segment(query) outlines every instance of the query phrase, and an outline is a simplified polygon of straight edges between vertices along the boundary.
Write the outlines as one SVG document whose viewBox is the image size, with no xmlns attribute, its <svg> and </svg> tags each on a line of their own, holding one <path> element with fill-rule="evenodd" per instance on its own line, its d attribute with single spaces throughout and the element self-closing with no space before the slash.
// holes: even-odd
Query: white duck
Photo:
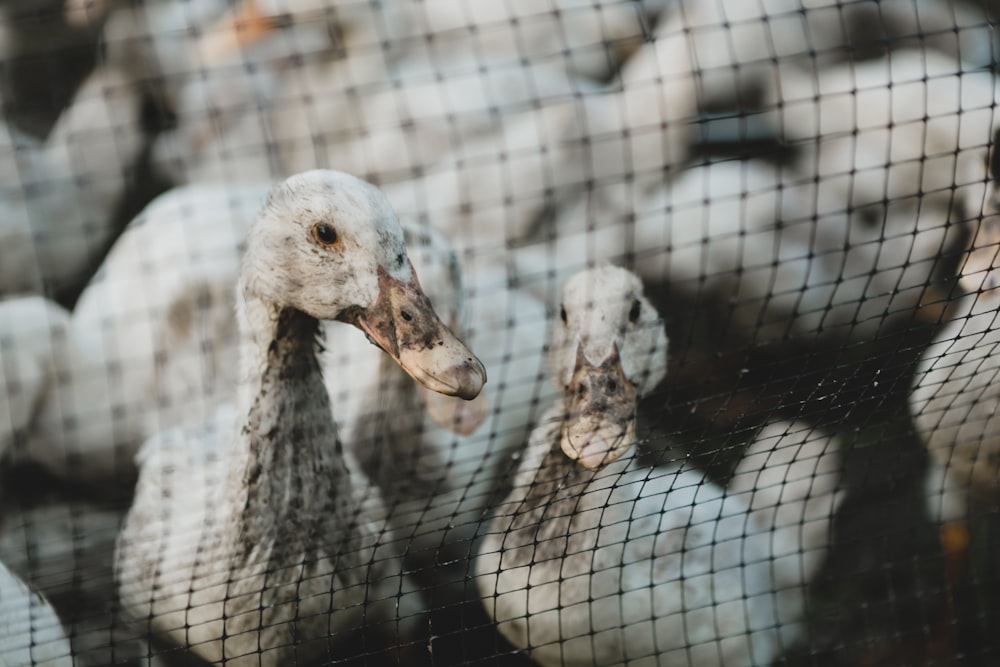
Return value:
<svg viewBox="0 0 1000 667">
<path fill-rule="evenodd" d="M 549 154 L 541 169 L 524 159 L 511 171 L 499 170 L 504 185 L 503 198 L 494 195 L 493 207 L 501 212 L 471 217 L 475 221 L 494 218 L 520 232 L 519 219 L 532 220 L 545 205 L 545 192 L 576 185 L 597 202 L 585 217 L 591 229 L 598 233 L 606 220 L 628 216 L 634 208 L 637 190 L 661 188 L 687 160 L 695 134 L 690 122 L 698 112 L 743 109 L 753 105 L 762 89 L 774 91 L 773 105 L 784 91 L 775 89 L 774 79 L 795 63 L 808 67 L 848 59 L 855 36 L 845 27 L 854 21 L 869 29 L 874 17 L 890 39 L 924 29 L 942 40 L 975 41 L 973 34 L 985 39 L 987 52 L 991 38 L 988 30 L 975 31 L 968 20 L 925 6 L 917 13 L 909 1 L 876 3 L 844 3 L 825 0 L 803 3 L 798 0 L 778 0 L 766 3 L 725 0 L 718 2 L 686 2 L 660 20 L 654 39 L 641 47 L 622 69 L 619 83 L 609 92 L 583 95 L 576 110 L 578 118 L 557 134 L 546 125 L 544 131 L 550 141 Z M 462 195 L 435 194 L 427 199 L 446 208 L 461 209 L 453 200 Z M 945 94 L 930 105 L 949 104 L 958 94 Z M 525 215 L 518 210 L 534 200 L 541 202 Z M 563 216 L 550 236 L 563 237 Z M 880 185 L 875 181 L 863 184 L 867 193 Z M 842 113 L 836 119 L 851 123 L 852 116 Z M 529 184 L 528 189 L 508 186 L 508 182 Z M 871 159 L 885 158 L 872 146 Z M 929 51 L 931 60 L 949 58 Z M 813 165 L 804 159 L 802 172 Z M 883 201 L 867 198 L 863 204 Z M 923 143 L 910 141 L 911 148 Z M 858 112 L 866 113 L 870 103 Z"/>
<path fill-rule="evenodd" d="M 951 56 L 931 51 L 903 49 L 876 60 L 822 69 L 816 73 L 782 67 L 765 104 L 772 111 L 778 135 L 801 150 L 800 169 L 823 180 L 832 195 L 818 203 L 817 207 L 864 207 L 890 200 L 916 199 L 948 208 L 964 203 L 976 206 L 982 201 L 985 184 L 982 169 L 994 127 L 993 109 L 998 102 L 997 80 L 990 72 L 975 69 Z"/>
<path fill-rule="evenodd" d="M 113 246 L 97 274 L 81 294 L 73 313 L 73 332 L 78 342 L 85 342 L 90 352 L 74 359 L 75 377 L 104 378 L 108 390 L 89 393 L 89 402 L 80 402 L 73 413 L 78 423 L 94 424 L 95 430 L 76 437 L 60 429 L 65 400 L 57 392 L 50 401 L 54 407 L 44 412 L 36 427 L 41 437 L 77 453 L 78 465 L 69 469 L 51 468 L 53 472 L 86 480 L 99 480 L 117 472 L 134 472 L 134 455 L 145 438 L 174 426 L 199 424 L 213 415 L 220 402 L 231 397 L 238 380 L 237 332 L 234 291 L 247 234 L 269 192 L 269 185 L 207 185 L 172 190 L 154 200 L 132 221 Z"/>
<path fill-rule="evenodd" d="M 455 260 L 450 280 L 423 281 L 423 276 L 449 269 L 447 262 L 422 260 L 422 284 L 447 283 L 463 293 L 443 303 L 457 303 L 469 344 L 483 351 L 482 361 L 491 369 L 492 383 L 475 401 L 458 405 L 455 399 L 435 399 L 426 389 L 414 385 L 395 364 L 387 363 L 384 355 L 372 360 L 372 352 L 359 348 L 358 337 L 339 336 L 334 345 L 328 332 L 324 368 L 329 395 L 346 399 L 348 421 L 338 420 L 356 457 L 381 489 L 390 510 L 390 523 L 408 542 L 407 556 L 416 567 L 433 568 L 434 579 L 442 581 L 451 574 L 465 578 L 472 539 L 496 488 L 535 421 L 553 393 L 548 383 L 540 382 L 539 371 L 543 364 L 547 317 L 544 305 L 528 293 L 509 287 L 502 267 L 481 266 L 463 275 Z M 437 563 L 450 562 L 451 573 Z"/>
<path fill-rule="evenodd" d="M 733 665 L 768 664 L 797 633 L 802 607 L 802 583 L 815 569 L 818 559 L 800 563 L 794 556 L 824 547 L 837 476 L 828 474 L 836 462 L 824 456 L 830 439 L 805 437 L 801 428 L 776 427 L 763 435 L 736 476 L 732 496 L 708 481 L 702 473 L 673 466 L 645 467 L 632 456 L 637 399 L 665 376 L 667 343 L 661 319 L 643 295 L 640 280 L 623 270 L 606 267 L 580 273 L 565 284 L 561 320 L 552 335 L 552 376 L 564 394 L 535 427 L 506 501 L 498 508 L 479 549 L 475 568 L 485 608 L 506 638 L 542 665 L 585 665 L 652 664 Z M 796 500 L 789 517 L 777 506 L 783 492 Z M 785 474 L 793 467 L 824 471 L 824 475 Z M 806 537 L 817 541 L 805 547 Z"/>
<path fill-rule="evenodd" d="M 909 403 L 916 429 L 930 452 L 930 463 L 925 486 L 929 515 L 939 523 L 962 521 L 976 508 L 993 505 L 1000 494 L 997 481 L 1000 470 L 1000 424 L 997 420 L 1000 392 L 995 388 L 998 371 L 995 352 L 1000 340 L 1000 327 L 997 322 L 1000 280 L 998 253 L 1000 246 L 1000 195 L 997 190 L 1000 173 L 1000 153 L 997 149 L 1000 131 L 994 137 L 989 163 L 990 183 L 980 209 L 981 215 L 959 274 L 956 290 L 965 295 L 952 302 L 947 321 L 923 354 L 915 372 Z"/>
<path fill-rule="evenodd" d="M 104 76 L 84 83 L 43 142 L 20 132 L 11 126 L 4 126 L 0 150 L 0 192 L 4 213 L 0 220 L 0 294 L 49 293 L 65 290 L 76 293 L 109 245 L 117 206 L 122 200 L 145 142 L 140 125 L 140 103 L 128 80 L 111 71 Z"/>
<path fill-rule="evenodd" d="M 761 160 L 733 160 L 692 165 L 667 182 L 651 188 L 627 183 L 605 186 L 560 212 L 557 219 L 558 237 L 511 250 L 519 278 L 549 299 L 557 281 L 596 261 L 627 262 L 648 284 L 667 285 L 677 293 L 694 296 L 724 313 L 734 334 L 761 342 L 820 335 L 842 340 L 868 338 L 892 316 L 913 311 L 936 268 L 942 245 L 947 242 L 947 208 L 905 200 L 849 212 L 844 204 L 824 206 L 817 201 L 831 201 L 840 186 L 818 183 L 794 168 L 780 167 Z M 621 201 L 632 202 L 627 210 L 620 207 Z"/>
<path fill-rule="evenodd" d="M 0 561 L 13 573 L 45 597 L 60 616 L 66 629 L 75 665 L 106 665 L 125 662 L 136 664 L 157 664 L 144 637 L 139 637 L 116 618 L 117 605 L 112 570 L 112 557 L 116 538 L 125 515 L 125 509 L 75 498 L 50 498 L 40 503 L 22 504 L 19 497 L 8 497 L 4 508 L 0 533 Z M 10 664 L 36 664 L 29 661 Z M 0 649 L 0 664 L 5 664 Z"/>
<path fill-rule="evenodd" d="M 45 598 L 32 590 L 0 563 L 0 665 L 31 665 L 41 667 L 72 667 L 74 662 L 69 640 L 57 615 Z"/>
<path fill-rule="evenodd" d="M 396 27 L 403 23 L 398 1 L 380 5 L 357 1 L 332 3 L 327 0 L 295 0 L 291 2 L 268 0 L 246 0 L 234 3 L 185 47 L 190 60 L 199 62 L 204 75 L 186 77 L 173 106 L 178 118 L 178 127 L 158 137 L 153 150 L 153 163 L 176 183 L 265 180 L 313 168 L 333 166 L 358 173 L 365 171 L 351 160 L 332 160 L 319 148 L 319 157 L 289 163 L 284 154 L 303 151 L 314 154 L 307 145 L 325 146 L 326 136 L 355 121 L 358 86 L 379 87 L 385 79 L 386 61 L 399 50 Z M 278 116 L 290 116 L 287 122 L 279 122 Z M 335 113 L 328 113 L 335 102 Z"/>
<path fill-rule="evenodd" d="M 65 378 L 40 409 L 30 439 L 32 451 L 54 474 L 92 481 L 134 471 L 133 457 L 142 441 L 167 427 L 198 424 L 211 416 L 220 402 L 228 399 L 238 380 L 237 339 L 234 290 L 248 232 L 271 186 L 252 184 L 199 184 L 171 190 L 150 203 L 119 238 L 96 276 L 82 293 L 72 316 L 73 337 L 83 353 L 62 360 Z M 332 326 L 325 331 L 324 378 L 332 384 L 349 377 L 350 392 L 332 392 L 338 406 L 336 419 L 348 443 L 355 425 L 372 408 L 362 400 L 364 385 L 384 357 L 346 327 Z M 450 268 L 453 258 L 451 245 L 432 229 L 404 220 L 404 235 L 426 292 L 439 312 L 451 322 L 457 315 L 459 295 Z M 447 425 L 471 403 L 424 392 L 436 419 Z M 78 398 L 73 383 L 90 382 L 88 390 Z M 77 430 L 65 427 L 69 416 Z M 103 378 L 104 389 L 95 385 Z"/>
<path fill-rule="evenodd" d="M 218 86 L 192 86 L 180 104 L 181 126 L 156 142 L 156 163 L 176 162 L 175 177 L 184 182 L 260 178 L 276 171 L 294 172 L 326 165 L 367 175 L 384 183 L 409 178 L 441 159 L 454 146 L 492 129 L 497 117 L 524 108 L 542 89 L 549 96 L 572 91 L 565 74 L 549 63 L 524 65 L 515 55 L 476 51 L 499 30 L 516 35 L 514 25 L 494 24 L 490 16 L 472 17 L 465 31 L 452 25 L 464 13 L 455 6 L 396 1 L 376 7 L 368 2 L 331 3 L 327 0 L 242 0 L 193 46 L 213 71 L 234 57 L 253 63 L 253 71 L 268 72 L 278 85 L 247 87 L 238 92 Z M 321 29 L 337 34 L 322 47 L 296 33 Z M 477 59 L 485 59 L 486 67 L 474 66 Z"/>
<path fill-rule="evenodd" d="M 707 3 L 696 0 L 682 0 L 663 26 L 656 41 L 682 42 L 685 46 L 676 52 L 685 68 L 670 66 L 662 71 L 662 87 L 685 86 L 696 92 L 699 109 L 706 111 L 749 107 L 760 90 L 770 87 L 780 68 L 792 64 L 821 69 L 834 63 L 880 56 L 894 49 L 916 47 L 976 63 L 976 67 L 986 67 L 992 62 L 993 38 L 985 12 L 968 2 L 954 2 L 945 7 L 936 0 L 891 0 L 843 2 L 839 0 L 771 0 L 749 3 L 738 0 L 723 0 Z M 655 85 L 653 77 L 645 83 Z"/>
<path fill-rule="evenodd" d="M 214 198 L 199 193 L 194 197 L 166 196 L 146 210 L 114 247 L 98 277 L 85 289 L 72 316 L 38 296 L 0 303 L 0 327 L 8 342 L 2 354 L 5 382 L 0 391 L 12 405 L 13 424 L 0 424 L 0 434 L 18 432 L 14 460 L 32 460 L 62 478 L 91 482 L 135 475 L 134 453 L 145 438 L 172 425 L 202 421 L 211 415 L 222 396 L 230 395 L 236 383 L 236 329 L 232 316 L 234 302 L 232 286 L 238 274 L 241 243 L 266 193 L 266 187 L 252 190 L 227 189 Z M 40 388 L 36 395 L 14 391 L 19 386 L 29 386 L 32 381 Z M 201 217 L 188 219 L 182 213 L 196 209 Z"/>
<path fill-rule="evenodd" d="M 124 612 L 165 641 L 185 647 L 208 661 L 276 665 L 324 654 L 334 642 L 365 627 L 384 627 L 408 616 L 416 602 L 405 590 L 378 494 L 352 465 L 339 442 L 316 356 L 319 319 L 340 319 L 356 325 L 420 382 L 437 391 L 470 399 L 477 395 L 486 377 L 482 366 L 434 315 L 409 263 L 399 224 L 383 195 L 372 186 L 340 172 L 316 171 L 294 176 L 275 188 L 251 232 L 239 282 L 237 308 L 243 339 L 240 362 L 243 374 L 236 409 L 197 430 L 169 432 L 149 441 L 140 452 L 140 473 L 135 500 L 121 534 L 116 555 L 116 576 Z"/>
<path fill-rule="evenodd" d="M 191 45 L 229 5 L 228 0 L 201 0 L 197 2 L 174 0 L 149 0 L 142 2 L 124 2 L 120 0 L 66 0 L 64 14 L 68 23 L 78 26 L 101 25 L 101 40 L 103 44 L 103 56 L 89 79 L 96 85 L 107 76 L 122 77 L 131 84 L 136 97 L 148 96 L 164 109 L 173 109 L 183 85 L 205 68 Z"/>
</svg>

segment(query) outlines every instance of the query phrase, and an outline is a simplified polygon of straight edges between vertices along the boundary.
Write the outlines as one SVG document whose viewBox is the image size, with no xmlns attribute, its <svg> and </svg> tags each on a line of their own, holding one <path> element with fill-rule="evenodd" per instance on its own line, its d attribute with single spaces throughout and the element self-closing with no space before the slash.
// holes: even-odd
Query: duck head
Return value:
<svg viewBox="0 0 1000 667">
<path fill-rule="evenodd" d="M 634 442 L 638 399 L 658 384 L 666 374 L 667 340 L 662 319 L 643 294 L 642 283 L 634 274 L 616 267 L 603 266 L 576 274 L 563 287 L 559 318 L 555 325 L 550 355 L 551 371 L 564 393 L 565 410 L 560 439 L 562 451 L 588 469 L 599 469 L 623 455 Z"/>
<path fill-rule="evenodd" d="M 274 188 L 248 238 L 242 278 L 243 288 L 276 305 L 296 309 L 319 320 L 342 320 L 362 330 L 370 341 L 388 353 L 412 378 L 435 392 L 470 400 L 478 395 L 487 378 L 483 365 L 438 317 L 425 294 L 408 257 L 400 223 L 380 189 L 345 173 L 316 169 L 293 176 Z"/>
</svg>

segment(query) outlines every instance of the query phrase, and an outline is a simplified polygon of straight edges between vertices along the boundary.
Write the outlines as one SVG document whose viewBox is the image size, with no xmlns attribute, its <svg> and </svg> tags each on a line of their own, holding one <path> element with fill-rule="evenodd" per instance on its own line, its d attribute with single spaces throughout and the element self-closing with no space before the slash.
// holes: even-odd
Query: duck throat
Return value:
<svg viewBox="0 0 1000 667">
<path fill-rule="evenodd" d="M 267 348 L 256 384 L 256 393 L 250 404 L 241 434 L 247 456 L 238 481 L 243 501 L 240 530 L 246 545 L 266 545 L 270 548 L 290 548 L 302 554 L 317 536 L 322 536 L 345 503 L 350 488 L 328 396 L 317 358 L 318 321 L 296 309 L 287 308 L 278 312 L 270 341 L 262 338 L 257 343 Z"/>
</svg>

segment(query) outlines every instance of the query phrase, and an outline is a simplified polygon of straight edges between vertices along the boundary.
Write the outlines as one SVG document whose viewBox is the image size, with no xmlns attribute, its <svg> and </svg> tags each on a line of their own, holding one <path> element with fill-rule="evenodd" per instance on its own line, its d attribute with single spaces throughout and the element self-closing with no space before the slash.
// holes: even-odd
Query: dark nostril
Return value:
<svg viewBox="0 0 1000 667">
<path fill-rule="evenodd" d="M 413 316 L 406 310 L 401 310 L 400 313 L 402 319 L 408 322 L 413 320 Z"/>
</svg>

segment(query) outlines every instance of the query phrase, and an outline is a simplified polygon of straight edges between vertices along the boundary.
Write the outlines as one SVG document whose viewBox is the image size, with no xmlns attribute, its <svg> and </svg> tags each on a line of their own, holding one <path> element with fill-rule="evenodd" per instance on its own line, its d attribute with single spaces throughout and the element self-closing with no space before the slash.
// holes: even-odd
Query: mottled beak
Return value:
<svg viewBox="0 0 1000 667">
<path fill-rule="evenodd" d="M 486 380 L 485 368 L 475 356 L 436 315 L 428 299 L 421 289 L 415 273 L 410 281 L 404 282 L 388 274 L 382 267 L 378 268 L 379 295 L 375 303 L 367 309 L 355 308 L 348 309 L 338 318 L 359 327 L 374 344 L 383 349 L 415 380 L 432 391 L 469 400 L 474 399 L 480 392 Z"/>
<path fill-rule="evenodd" d="M 428 414 L 436 424 L 455 433 L 466 436 L 475 432 L 487 417 L 489 409 L 489 401 L 486 393 L 482 392 L 472 400 L 462 400 L 452 396 L 447 396 L 430 390 L 421 385 L 417 385 L 418 392 Z M 457 317 L 450 317 L 449 326 L 452 332 L 459 331 L 460 327 Z"/>
<path fill-rule="evenodd" d="M 588 469 L 599 469 L 619 458 L 634 442 L 637 403 L 638 399 L 636 389 L 624 374 L 617 346 L 613 346 L 610 355 L 598 366 L 593 365 L 586 357 L 581 343 L 566 399 L 566 409 L 561 445 L 564 453 Z"/>
</svg>

